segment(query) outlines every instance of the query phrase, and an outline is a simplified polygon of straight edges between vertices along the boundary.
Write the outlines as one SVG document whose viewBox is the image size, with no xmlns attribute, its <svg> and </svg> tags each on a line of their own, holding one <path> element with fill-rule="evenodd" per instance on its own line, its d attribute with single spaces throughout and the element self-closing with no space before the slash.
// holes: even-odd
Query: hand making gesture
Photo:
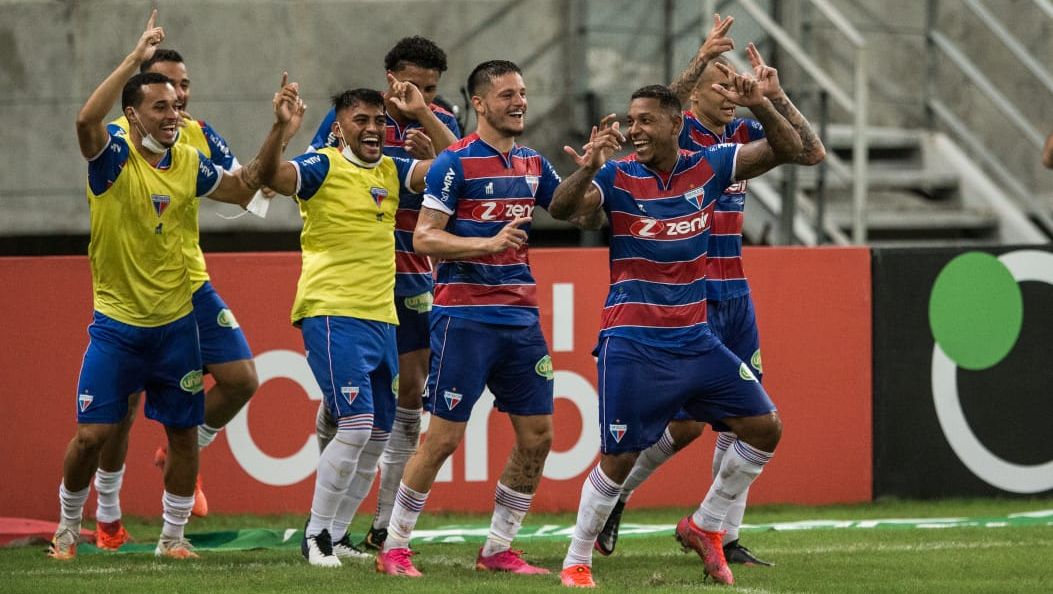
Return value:
<svg viewBox="0 0 1053 594">
<path fill-rule="evenodd" d="M 756 83 L 759 88 L 762 95 L 770 99 L 785 94 L 781 86 L 778 75 L 778 71 L 774 68 L 767 65 L 752 42 L 748 44 L 746 51 L 747 56 L 752 66 Z"/>
<path fill-rule="evenodd" d="M 283 72 L 281 84 L 279 91 L 275 93 L 272 102 L 277 123 L 288 125 L 298 114 L 303 106 L 298 94 L 298 82 L 288 83 L 288 72 Z"/>
<path fill-rule="evenodd" d="M 705 40 L 698 50 L 698 56 L 702 59 L 707 62 L 719 56 L 725 52 L 733 50 L 735 46 L 732 38 L 728 36 L 729 31 L 734 21 L 734 17 L 729 16 L 722 19 L 719 14 L 714 14 L 714 23 Z"/>
<path fill-rule="evenodd" d="M 756 79 L 750 76 L 736 72 L 726 65 L 718 62 L 714 65 L 723 73 L 728 76 L 727 87 L 720 84 L 713 84 L 712 88 L 729 100 L 737 105 L 751 109 L 762 105 L 769 100 L 762 93 L 761 87 Z"/>
<path fill-rule="evenodd" d="M 581 168 L 598 169 L 620 149 L 622 144 L 626 139 L 620 131 L 620 124 L 617 120 L 617 115 L 612 113 L 604 117 L 598 126 L 592 126 L 589 141 L 583 147 L 584 153 L 579 155 L 571 146 L 564 146 L 564 151 L 573 158 L 576 164 Z"/>
<path fill-rule="evenodd" d="M 165 39 L 165 34 L 162 27 L 156 26 L 157 10 L 153 9 L 149 18 L 145 29 L 130 55 L 140 64 L 152 58 L 158 46 Z"/>
<path fill-rule="evenodd" d="M 424 99 L 422 94 L 415 84 L 407 81 L 399 81 L 389 72 L 387 76 L 389 87 L 386 99 L 390 102 L 402 113 L 417 116 L 417 120 L 430 109 Z"/>
</svg>

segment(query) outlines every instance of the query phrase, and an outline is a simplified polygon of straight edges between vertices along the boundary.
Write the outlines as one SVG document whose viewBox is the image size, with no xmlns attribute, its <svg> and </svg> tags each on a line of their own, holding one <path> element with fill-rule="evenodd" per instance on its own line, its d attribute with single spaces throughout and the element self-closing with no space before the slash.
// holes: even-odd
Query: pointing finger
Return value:
<svg viewBox="0 0 1053 594">
<path fill-rule="evenodd" d="M 156 19 L 157 15 L 157 8 L 153 9 L 146 25 L 146 29 L 149 30 L 155 28 Z"/>
</svg>

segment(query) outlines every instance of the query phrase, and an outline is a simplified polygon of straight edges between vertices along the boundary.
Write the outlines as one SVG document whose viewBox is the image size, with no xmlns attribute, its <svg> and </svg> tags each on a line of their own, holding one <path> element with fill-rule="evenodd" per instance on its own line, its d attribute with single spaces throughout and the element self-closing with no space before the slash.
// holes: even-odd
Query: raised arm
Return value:
<svg viewBox="0 0 1053 594">
<path fill-rule="evenodd" d="M 802 151 L 793 159 L 794 163 L 804 165 L 815 165 L 822 161 L 826 156 L 825 148 L 808 121 L 799 111 L 791 101 L 780 84 L 777 70 L 767 65 L 752 42 L 748 43 L 746 52 L 754 71 L 755 77 L 763 95 L 769 99 L 777 112 L 786 119 L 800 137 L 802 144 Z"/>
<path fill-rule="evenodd" d="M 96 157 L 107 144 L 109 136 L 105 124 L 106 118 L 113 106 L 119 99 L 125 84 L 139 69 L 140 64 L 152 57 L 158 45 L 163 41 L 165 36 L 162 27 L 155 26 L 157 14 L 156 8 L 151 14 L 144 30 L 133 50 L 103 82 L 94 91 L 79 112 L 76 121 L 76 130 L 81 153 L 87 160 Z"/>
<path fill-rule="evenodd" d="M 735 180 L 742 180 L 755 177 L 780 164 L 791 162 L 802 152 L 803 144 L 799 135 L 785 118 L 776 111 L 770 100 L 764 97 L 756 80 L 751 77 L 734 72 L 724 64 L 716 64 L 728 77 L 728 88 L 715 84 L 712 88 L 734 103 L 750 109 L 764 129 L 766 138 L 746 144 L 739 150 L 735 168 Z"/>
<path fill-rule="evenodd" d="M 615 113 L 603 118 L 598 126 L 593 126 L 588 143 L 584 147 L 584 153 L 579 155 L 571 146 L 564 146 L 564 151 L 574 159 L 579 168 L 557 186 L 548 210 L 553 217 L 560 220 L 569 220 L 586 228 L 594 228 L 593 225 L 602 224 L 602 216 L 598 214 L 600 207 L 600 192 L 591 182 L 604 163 L 620 149 L 620 143 L 626 141 L 619 128 Z"/>
<path fill-rule="evenodd" d="M 451 260 L 470 258 L 500 253 L 510 249 L 519 249 L 527 242 L 528 234 L 520 227 L 531 222 L 531 217 L 518 217 L 506 224 L 497 235 L 490 237 L 464 237 L 452 234 L 445 230 L 451 215 L 426 206 L 421 208 L 420 214 L 413 236 L 413 245 L 416 252 L 427 256 Z"/>
<path fill-rule="evenodd" d="M 296 172 L 290 162 L 281 163 L 282 144 L 287 140 L 287 128 L 301 106 L 298 91 L 298 83 L 289 83 L 287 73 L 283 73 L 281 89 L 275 94 L 272 102 L 275 116 L 275 122 L 254 159 L 232 174 L 225 174 L 217 187 L 208 197 L 218 201 L 246 205 L 258 189 L 264 185 L 284 194 L 291 194 L 295 192 Z"/>
<path fill-rule="evenodd" d="M 406 81 L 398 81 L 389 71 L 387 78 L 389 85 L 388 99 L 394 103 L 403 113 L 410 115 L 419 122 L 424 132 L 430 140 L 436 154 L 442 151 L 457 140 L 452 131 L 447 128 L 426 103 L 421 92 L 413 83 Z"/>
<path fill-rule="evenodd" d="M 734 40 L 727 36 L 735 18 L 729 16 L 721 20 L 720 14 L 714 14 L 714 23 L 705 40 L 685 70 L 680 73 L 670 84 L 670 87 L 684 105 L 688 104 L 690 95 L 702 73 L 709 62 L 723 53 L 734 49 Z"/>
</svg>

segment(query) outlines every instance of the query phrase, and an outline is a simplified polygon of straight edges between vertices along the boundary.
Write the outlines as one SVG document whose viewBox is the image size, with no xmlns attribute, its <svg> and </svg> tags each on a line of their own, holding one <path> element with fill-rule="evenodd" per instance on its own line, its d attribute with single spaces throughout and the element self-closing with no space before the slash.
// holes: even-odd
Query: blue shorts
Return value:
<svg viewBox="0 0 1053 594">
<path fill-rule="evenodd" d="M 493 393 L 498 411 L 521 416 L 551 415 L 553 411 L 553 369 L 547 346 L 539 325 L 521 326 L 496 325 L 443 315 L 433 315 L 430 368 L 428 383 L 429 398 L 425 405 L 429 411 L 443 419 L 455 422 L 468 422 L 472 409 L 486 387 Z"/>
<path fill-rule="evenodd" d="M 699 354 L 655 347 L 617 336 L 602 338 L 598 357 L 600 411 L 601 451 L 606 454 L 642 451 L 658 441 L 668 423 L 677 411 L 683 408 L 694 418 L 717 421 L 727 418 L 763 415 L 775 410 L 775 406 L 747 366 L 721 344 Z"/>
<path fill-rule="evenodd" d="M 252 353 L 243 332 L 231 311 L 209 282 L 205 282 L 193 295 L 194 316 L 198 327 L 201 356 L 204 366 L 242 360 L 253 359 Z"/>
<path fill-rule="evenodd" d="M 753 374 L 761 382 L 763 378 L 759 337 L 751 295 L 747 294 L 742 296 L 721 301 L 707 301 L 707 319 L 711 330 L 729 350 L 741 360 L 749 365 Z M 682 409 L 675 415 L 674 420 L 697 420 Z M 718 423 L 713 426 L 717 431 L 727 431 L 726 426 Z M 702 421 L 710 421 L 707 419 L 696 419 Z"/>
<path fill-rule="evenodd" d="M 90 341 L 84 356 L 77 389 L 77 423 L 95 423 L 108 424 L 120 422 L 128 414 L 128 398 L 132 394 L 146 390 L 145 413 L 147 417 L 174 428 L 186 428 L 200 425 L 204 420 L 204 397 L 197 329 L 193 315 L 189 315 L 162 326 L 148 328 L 128 325 L 95 311 L 93 322 L 88 328 Z"/>
<path fill-rule="evenodd" d="M 396 331 L 398 354 L 400 355 L 430 347 L 429 316 L 431 309 L 432 295 L 429 291 L 415 296 L 395 296 L 395 302 L 399 325 Z"/>
<path fill-rule="evenodd" d="M 332 418 L 337 420 L 338 427 L 346 429 L 367 429 L 371 427 L 384 432 L 391 432 L 397 400 L 398 364 L 394 325 L 383 322 L 336 316 L 316 316 L 302 319 L 301 327 L 308 363 L 322 391 L 325 405 Z"/>
</svg>

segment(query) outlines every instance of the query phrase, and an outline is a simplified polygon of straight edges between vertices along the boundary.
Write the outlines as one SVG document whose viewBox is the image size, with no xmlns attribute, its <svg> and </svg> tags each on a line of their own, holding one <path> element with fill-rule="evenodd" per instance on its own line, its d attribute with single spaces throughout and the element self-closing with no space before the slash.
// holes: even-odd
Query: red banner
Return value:
<svg viewBox="0 0 1053 594">
<path fill-rule="evenodd" d="M 869 253 L 865 248 L 851 249 L 748 248 L 745 258 L 753 289 L 761 335 L 766 386 L 784 417 L 785 434 L 776 456 L 749 494 L 753 503 L 826 503 L 864 501 L 871 498 L 871 311 Z M 255 353 L 262 386 L 248 406 L 202 455 L 201 471 L 211 510 L 217 513 L 306 513 L 310 504 L 317 454 L 313 422 L 320 394 L 305 361 L 301 336 L 288 322 L 299 269 L 299 254 L 211 254 L 208 259 L 214 285 L 234 312 Z M 55 517 L 64 448 L 75 431 L 76 382 L 91 317 L 90 275 L 86 257 L 0 259 L 3 307 L 8 313 L 0 372 L 6 392 L 0 405 L 7 428 L 0 458 L 0 476 L 7 477 L 0 493 L 0 516 Z M 549 511 L 576 509 L 582 481 L 597 459 L 598 439 L 595 362 L 592 356 L 608 281 L 606 249 L 532 250 L 531 255 L 542 312 L 542 324 L 551 349 L 556 375 L 555 441 L 533 509 Z M 493 489 L 513 441 L 509 421 L 482 400 L 466 430 L 466 441 L 441 471 L 428 503 L 428 510 L 486 511 L 492 508 Z M 708 488 L 713 437 L 710 431 L 658 472 L 633 498 L 636 505 L 696 506 Z M 160 512 L 161 475 L 152 465 L 153 452 L 164 440 L 159 425 L 140 417 L 133 429 L 122 498 L 125 514 L 154 515 Z M 372 498 L 360 513 L 371 513 Z"/>
</svg>

